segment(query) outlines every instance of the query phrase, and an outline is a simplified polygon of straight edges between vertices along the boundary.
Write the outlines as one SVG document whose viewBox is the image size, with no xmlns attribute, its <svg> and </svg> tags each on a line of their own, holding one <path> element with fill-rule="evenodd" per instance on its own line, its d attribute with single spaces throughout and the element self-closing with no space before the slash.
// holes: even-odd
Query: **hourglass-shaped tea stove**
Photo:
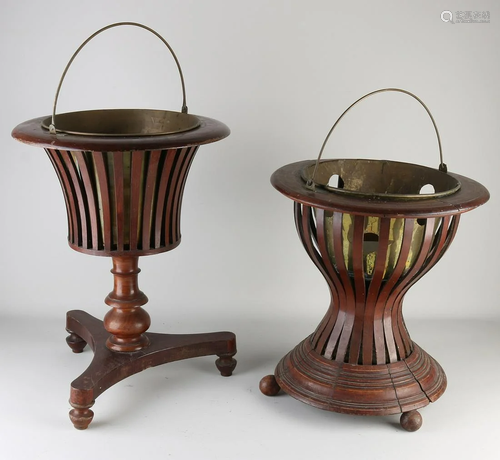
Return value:
<svg viewBox="0 0 500 460">
<path fill-rule="evenodd" d="M 417 409 L 437 400 L 446 389 L 446 376 L 438 362 L 412 341 L 404 322 L 402 311 L 403 299 L 408 290 L 438 262 L 450 245 L 456 232 L 461 214 L 471 210 L 487 201 L 489 197 L 488 191 L 480 184 L 464 176 L 448 172 L 442 160 L 439 170 L 416 165 L 382 160 L 349 160 L 303 161 L 282 167 L 272 175 L 271 182 L 276 189 L 294 201 L 295 222 L 297 231 L 306 251 L 327 281 L 332 296 L 328 311 L 314 333 L 299 344 L 278 363 L 274 375 L 264 377 L 260 384 L 261 392 L 272 397 L 281 389 L 295 398 L 318 408 L 342 413 L 362 415 L 384 415 L 402 413 L 401 424 L 409 432 L 420 428 L 422 421 Z M 331 129 L 320 152 L 320 157 L 331 133 L 339 121 L 352 106 L 369 95 L 386 91 L 395 91 L 409 94 L 425 106 L 415 95 L 399 89 L 383 89 L 362 97 L 348 108 Z M 431 184 L 435 191 L 425 196 L 419 192 L 426 184 Z M 337 184 L 329 185 L 332 176 L 337 179 Z M 440 146 L 439 134 L 431 115 Z"/>
</svg>

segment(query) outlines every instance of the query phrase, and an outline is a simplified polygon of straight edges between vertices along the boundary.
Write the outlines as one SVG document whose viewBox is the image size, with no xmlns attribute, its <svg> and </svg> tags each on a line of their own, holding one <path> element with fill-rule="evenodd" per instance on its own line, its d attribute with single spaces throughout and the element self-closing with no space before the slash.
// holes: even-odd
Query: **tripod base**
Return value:
<svg viewBox="0 0 500 460">
<path fill-rule="evenodd" d="M 236 353 L 236 342 L 235 335 L 230 332 L 224 332 L 193 334 L 167 334 L 147 333 L 143 334 L 149 339 L 149 345 L 139 351 L 127 352 L 120 352 L 112 351 L 105 345 L 110 333 L 104 329 L 103 322 L 83 311 L 75 310 L 67 312 L 67 330 L 70 334 L 67 339 L 67 343 L 75 353 L 81 353 L 87 343 L 94 352 L 94 358 L 89 366 L 71 385 L 70 403 L 73 408 L 70 412 L 70 418 L 76 428 L 82 430 L 87 428 L 91 422 L 94 414 L 90 409 L 98 396 L 116 383 L 132 375 L 149 368 L 170 362 L 201 356 L 217 355 L 216 365 L 222 376 L 231 376 L 237 362 L 233 357 Z"/>
</svg>

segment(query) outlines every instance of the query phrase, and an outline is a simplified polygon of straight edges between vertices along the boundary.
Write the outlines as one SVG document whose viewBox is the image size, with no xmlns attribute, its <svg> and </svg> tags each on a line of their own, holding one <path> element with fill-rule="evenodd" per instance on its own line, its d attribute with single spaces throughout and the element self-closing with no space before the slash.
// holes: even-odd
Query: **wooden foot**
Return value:
<svg viewBox="0 0 500 460">
<path fill-rule="evenodd" d="M 235 353 L 231 353 L 233 354 L 228 354 L 218 355 L 219 357 L 215 362 L 217 368 L 220 372 L 222 376 L 227 377 L 232 375 L 232 373 L 236 366 L 237 362 L 233 357 Z"/>
<path fill-rule="evenodd" d="M 71 406 L 72 405 L 73 409 L 69 412 L 69 416 L 75 428 L 79 430 L 83 430 L 87 429 L 93 418 L 94 414 L 90 408 L 94 404 L 92 403 L 86 406 L 81 406 L 77 404 L 70 401 Z"/>
<path fill-rule="evenodd" d="M 281 389 L 274 375 L 267 375 L 261 379 L 259 384 L 259 388 L 262 393 L 267 396 L 274 396 L 279 393 Z"/>
<path fill-rule="evenodd" d="M 108 349 L 106 342 L 110 334 L 104 327 L 103 322 L 97 319 L 83 311 L 69 311 L 67 315 L 67 329 L 89 345 L 94 352 L 94 359 L 82 375 L 72 382 L 70 401 L 73 409 L 70 413 L 70 417 L 77 429 L 86 429 L 92 420 L 93 413 L 90 409 L 97 397 L 113 385 L 127 377 L 152 367 L 170 362 L 201 356 L 215 355 L 219 357 L 215 363 L 223 376 L 230 376 L 236 365 L 236 361 L 233 357 L 236 352 L 236 339 L 234 334 L 230 332 L 222 332 L 198 334 L 168 334 L 144 333 L 150 345 L 138 351 L 128 352 L 118 352 Z"/>
<path fill-rule="evenodd" d="M 400 425 L 401 423 L 402 428 L 409 432 L 413 432 L 418 430 L 421 428 L 423 420 L 421 415 L 416 409 L 411 411 L 402 413 L 400 420 Z"/>
<path fill-rule="evenodd" d="M 83 339 L 74 333 L 70 331 L 67 331 L 71 334 L 66 338 L 67 345 L 71 348 L 74 353 L 79 353 L 83 352 L 84 349 L 87 344 Z"/>
</svg>

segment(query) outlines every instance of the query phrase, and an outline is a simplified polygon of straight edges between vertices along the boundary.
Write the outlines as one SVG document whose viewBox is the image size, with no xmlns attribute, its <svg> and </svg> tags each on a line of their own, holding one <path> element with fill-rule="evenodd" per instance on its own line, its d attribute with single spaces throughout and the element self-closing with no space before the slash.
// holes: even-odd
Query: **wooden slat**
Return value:
<svg viewBox="0 0 500 460">
<path fill-rule="evenodd" d="M 320 255 L 314 246 L 312 236 L 313 232 L 310 224 L 311 220 L 312 209 L 310 207 L 303 205 L 300 214 L 300 221 L 295 223 L 298 225 L 299 234 L 308 254 L 313 262 L 318 268 L 328 282 L 329 282 L 329 279 L 323 263 L 323 261 Z M 297 212 L 296 217 L 297 219 Z"/>
<path fill-rule="evenodd" d="M 177 183 L 182 164 L 183 159 L 187 149 L 179 149 L 176 153 L 173 166 L 172 177 L 170 183 L 166 200 L 167 201 L 166 206 L 164 218 L 164 224 L 166 235 L 166 239 L 165 244 L 171 244 L 175 242 L 174 236 L 172 230 L 172 223 L 173 205 L 174 191 Z M 168 243 L 167 242 L 167 234 L 168 236 Z"/>
<path fill-rule="evenodd" d="M 91 174 L 89 170 L 89 166 L 86 160 L 84 153 L 80 151 L 74 152 L 77 159 L 83 184 L 83 188 L 87 197 L 88 215 L 90 221 L 91 241 L 91 248 L 95 250 L 99 249 L 99 233 L 100 233 L 98 212 L 95 188 L 95 183 L 91 178 Z"/>
<path fill-rule="evenodd" d="M 71 244 L 78 244 L 79 238 L 79 230 L 78 217 L 77 202 L 72 185 L 69 173 L 66 169 L 63 161 L 61 152 L 57 150 L 49 150 L 53 153 L 52 157 L 56 166 L 56 170 L 58 170 L 62 181 L 64 192 L 67 198 L 70 219 L 71 223 L 69 235 L 69 240 Z"/>
<path fill-rule="evenodd" d="M 162 244 L 165 245 L 165 241 L 169 238 L 165 238 L 165 230 L 163 226 L 163 223 L 165 219 L 165 202 L 170 185 L 171 178 L 173 170 L 172 168 L 176 154 L 176 150 L 174 148 L 163 153 L 165 157 L 160 183 L 158 189 L 158 198 L 156 207 L 155 224 L 155 248 L 159 248 Z"/>
<path fill-rule="evenodd" d="M 176 231 L 177 239 L 181 238 L 180 222 L 180 218 L 185 185 L 187 181 L 187 179 L 193 160 L 199 146 L 191 147 L 189 157 L 186 162 L 181 174 L 182 178 L 182 182 L 179 194 L 176 200 L 177 203 L 174 208 L 174 220 L 176 223 Z"/>
<path fill-rule="evenodd" d="M 178 232 L 178 208 L 180 193 L 185 178 L 184 174 L 192 156 L 191 150 L 189 147 L 188 149 L 184 149 L 178 165 L 178 171 L 176 166 L 176 174 L 174 174 L 174 179 L 172 184 L 173 188 L 172 193 L 172 202 L 170 226 L 170 232 L 173 241 L 177 241 L 180 237 L 180 232 Z"/>
<path fill-rule="evenodd" d="M 59 168 L 58 163 L 55 158 L 55 155 L 57 155 L 56 151 L 51 149 L 45 149 L 46 152 L 53 166 L 60 183 L 62 189 L 66 207 L 67 212 L 68 234 L 68 241 L 72 241 L 73 230 L 73 226 L 72 215 L 70 206 L 69 197 L 65 187 L 65 182 L 63 178 L 62 173 Z"/>
<path fill-rule="evenodd" d="M 130 199 L 130 233 L 129 237 L 131 250 L 135 250 L 138 249 L 138 244 L 139 238 L 138 217 L 140 214 L 140 202 L 142 179 L 142 170 L 143 166 L 144 152 L 138 151 L 133 151 L 131 154 L 131 187 L 132 193 Z"/>
<path fill-rule="evenodd" d="M 99 184 L 101 205 L 103 216 L 103 237 L 104 249 L 107 251 L 111 251 L 112 247 L 112 220 L 111 213 L 110 194 L 108 178 L 103 152 L 94 152 L 94 161 Z"/>
<path fill-rule="evenodd" d="M 324 264 L 325 261 L 318 252 L 314 245 L 313 240 L 315 234 L 317 239 L 314 221 L 312 218 L 312 208 L 304 205 L 300 210 L 295 212 L 296 225 L 305 248 L 310 258 L 320 271 L 329 285 L 331 291 L 334 289 L 330 278 Z M 322 348 L 324 344 L 320 342 L 318 346 Z"/>
<path fill-rule="evenodd" d="M 145 186 L 144 197 L 142 211 L 142 249 L 145 250 L 151 248 L 151 236 L 152 232 L 151 225 L 153 217 L 152 214 L 157 186 L 158 167 L 160 159 L 161 151 L 159 150 L 155 150 L 150 153 L 149 163 L 146 176 L 144 179 L 146 183 Z"/>
<path fill-rule="evenodd" d="M 383 364 L 387 362 L 383 317 L 384 319 L 384 312 L 388 303 L 388 299 L 392 291 L 398 282 L 405 269 L 406 262 L 411 248 L 413 230 L 415 221 L 412 219 L 405 219 L 402 243 L 396 265 L 391 275 L 384 285 L 377 299 L 374 314 L 374 326 L 375 360 L 374 364 Z"/>
<path fill-rule="evenodd" d="M 115 220 L 117 228 L 116 231 L 117 236 L 116 247 L 118 251 L 124 251 L 124 239 L 125 241 L 124 232 L 125 227 L 124 212 L 125 203 L 124 190 L 124 177 L 123 152 L 113 152 L 113 165 L 114 187 L 114 200 Z"/>
<path fill-rule="evenodd" d="M 364 255 L 363 251 L 364 247 L 364 216 L 355 216 L 354 221 L 354 229 L 352 246 L 353 268 L 354 280 L 355 302 L 354 316 L 347 318 L 346 327 L 352 329 L 351 340 L 348 353 L 348 362 L 351 364 L 358 364 L 359 356 L 361 346 L 363 322 L 366 297 L 366 292 L 364 264 Z"/>
<path fill-rule="evenodd" d="M 79 234 L 77 240 L 78 241 L 77 245 L 84 248 L 89 248 L 89 239 L 88 228 L 91 226 L 88 217 L 86 201 L 86 196 L 82 188 L 82 183 L 71 153 L 72 152 L 66 151 L 62 154 L 62 158 L 65 164 L 71 180 L 78 207 L 79 212 L 77 217 L 79 225 Z"/>
<path fill-rule="evenodd" d="M 333 358 L 337 361 L 343 362 L 345 358 L 348 343 L 350 338 L 350 334 L 344 333 L 344 328 L 348 310 L 353 314 L 355 310 L 354 299 L 354 294 L 351 282 L 344 259 L 343 250 L 342 222 L 343 218 L 343 214 L 338 212 L 333 213 L 332 231 L 333 235 L 334 251 L 336 255 L 336 260 L 337 270 L 340 276 L 340 284 L 345 297 L 345 303 L 342 309 L 339 313 L 331 335 L 325 350 L 325 357 Z M 337 351 L 334 357 L 333 354 L 337 345 Z"/>
<path fill-rule="evenodd" d="M 322 209 L 316 209 L 316 215 L 317 229 L 318 247 L 324 263 L 329 279 L 327 280 L 330 287 L 332 297 L 329 308 L 323 320 L 320 324 L 313 338 L 313 342 L 312 346 L 321 354 L 330 336 L 339 312 L 340 298 L 342 292 L 345 298 L 339 278 L 328 251 L 328 245 L 326 229 L 327 222 L 325 218 L 326 211 Z"/>
<path fill-rule="evenodd" d="M 114 191 L 115 192 L 114 201 L 115 217 L 117 236 L 116 246 L 118 251 L 124 251 L 124 231 L 125 227 L 124 212 L 125 203 L 124 192 L 124 152 L 113 152 L 112 156 L 113 160 Z"/>
<path fill-rule="evenodd" d="M 376 301 L 381 289 L 384 273 L 386 267 L 387 253 L 389 246 L 389 242 L 391 218 L 380 218 L 379 240 L 375 262 L 374 272 L 373 272 L 366 299 L 366 304 L 363 328 L 362 329 L 362 364 L 369 365 L 373 364 L 374 342 L 374 321 Z"/>
<path fill-rule="evenodd" d="M 351 339 L 353 326 L 356 314 L 356 299 L 351 278 L 350 278 L 346 267 L 342 268 L 339 265 L 339 270 L 347 296 L 347 300 L 345 310 L 345 319 L 338 346 L 337 354 L 335 358 L 336 361 L 345 361 L 347 357 L 349 344 Z M 354 225 L 354 231 L 358 238 L 359 242 L 353 241 L 353 246 L 360 244 L 362 245 L 362 239 L 359 239 L 360 232 L 363 230 L 363 224 L 364 220 L 363 216 L 355 216 Z M 337 254 L 342 254 L 342 238 L 335 238 L 338 247 L 334 247 Z M 336 262 L 341 261 L 344 263 L 343 257 L 339 257 Z M 354 246 L 353 248 L 353 263 L 354 261 Z"/>
<path fill-rule="evenodd" d="M 387 304 L 388 306 L 384 311 L 383 321 L 384 327 L 384 334 L 388 343 L 390 341 L 388 347 L 393 347 L 394 343 L 398 349 L 391 349 L 390 358 L 392 363 L 398 359 L 397 354 L 403 359 L 411 353 L 411 343 L 409 337 L 403 337 L 400 332 L 397 325 L 397 311 L 401 304 L 398 299 L 402 292 L 406 292 L 405 287 L 412 285 L 411 281 L 419 271 L 430 251 L 434 236 L 434 230 L 435 218 L 430 218 L 426 220 L 423 239 L 418 256 L 412 266 L 401 278 L 399 282 L 395 287 L 388 298 Z"/>
</svg>

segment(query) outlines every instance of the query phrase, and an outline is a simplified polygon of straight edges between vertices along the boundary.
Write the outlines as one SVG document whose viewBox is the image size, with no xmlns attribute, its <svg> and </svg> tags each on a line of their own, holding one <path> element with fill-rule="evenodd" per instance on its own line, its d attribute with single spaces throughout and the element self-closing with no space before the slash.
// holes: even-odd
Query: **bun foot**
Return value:
<svg viewBox="0 0 500 460">
<path fill-rule="evenodd" d="M 83 430 L 87 429 L 93 418 L 94 414 L 90 408 L 93 404 L 87 407 L 81 406 L 77 406 L 76 404 L 72 404 L 73 408 L 69 413 L 69 416 L 75 428 L 79 430 Z"/>
<path fill-rule="evenodd" d="M 263 377 L 260 382 L 259 384 L 259 388 L 262 393 L 267 396 L 273 396 L 277 395 L 280 391 L 281 389 L 276 380 L 275 376 L 273 375 L 268 375 L 264 377 Z"/>
<path fill-rule="evenodd" d="M 220 372 L 222 376 L 226 377 L 231 376 L 237 364 L 237 360 L 233 358 L 234 353 L 229 355 L 218 355 L 219 357 L 215 362 L 217 368 Z"/>
<path fill-rule="evenodd" d="M 414 410 L 413 411 L 405 412 L 401 414 L 400 423 L 402 428 L 409 432 L 414 432 L 420 429 L 422 425 L 423 420 L 421 415 L 418 411 Z"/>
<path fill-rule="evenodd" d="M 87 344 L 81 337 L 74 333 L 70 331 L 67 331 L 71 333 L 70 334 L 66 339 L 67 344 L 71 348 L 74 353 L 81 353 L 84 349 Z"/>
</svg>

